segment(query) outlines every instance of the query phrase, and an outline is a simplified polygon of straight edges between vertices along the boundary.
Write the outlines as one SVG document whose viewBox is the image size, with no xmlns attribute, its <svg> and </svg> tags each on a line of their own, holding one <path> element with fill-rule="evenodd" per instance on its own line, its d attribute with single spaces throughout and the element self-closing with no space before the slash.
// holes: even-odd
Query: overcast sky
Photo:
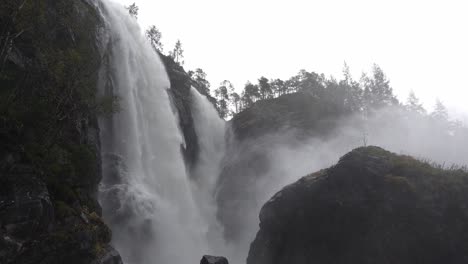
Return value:
<svg viewBox="0 0 468 264">
<path fill-rule="evenodd" d="M 254 82 L 262 75 L 268 78 L 289 78 L 301 69 L 340 77 L 345 60 L 350 67 L 355 79 L 359 79 L 361 72 L 370 70 L 373 63 L 380 65 L 390 80 L 396 94 L 405 101 L 410 89 L 414 91 L 430 110 L 438 96 L 453 111 L 468 113 L 468 0 L 391 0 L 387 1 L 371 0 L 280 0 L 113 0 L 127 5 L 136 2 L 140 9 L 138 20 L 144 30 L 154 23 L 162 32 L 165 51 L 172 49 L 176 40 L 181 39 L 185 54 L 185 70 L 201 67 L 207 74 L 212 86 L 216 86 L 224 79 L 230 80 L 240 91 L 247 80 Z"/>
</svg>

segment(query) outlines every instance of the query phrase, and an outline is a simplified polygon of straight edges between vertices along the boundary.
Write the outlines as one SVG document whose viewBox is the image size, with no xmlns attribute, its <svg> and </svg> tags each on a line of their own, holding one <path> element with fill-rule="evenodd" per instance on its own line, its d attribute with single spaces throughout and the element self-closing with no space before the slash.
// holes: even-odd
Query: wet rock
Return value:
<svg viewBox="0 0 468 264">
<path fill-rule="evenodd" d="M 284 263 L 297 264 L 320 263 L 351 264 L 356 263 L 398 263 L 403 264 L 426 263 L 430 264 L 445 263 L 466 263 L 468 259 L 468 192 L 468 173 L 461 170 L 443 170 L 407 156 L 400 156 L 376 147 L 358 148 L 343 156 L 335 166 L 309 175 L 286 187 L 278 193 L 264 205 L 260 213 L 260 229 L 251 245 L 246 264 L 280 264 Z"/>
<path fill-rule="evenodd" d="M 3 174 L 0 180 L 0 245 L 0 263 L 6 263 L 11 258 L 20 252 L 23 241 L 30 239 L 35 234 L 47 232 L 54 224 L 54 209 L 45 183 L 34 175 L 30 167 L 23 164 L 17 164 L 16 166 L 9 168 L 7 173 Z"/>
<path fill-rule="evenodd" d="M 216 256 L 204 255 L 201 260 L 200 263 L 201 264 L 228 264 L 228 260 L 224 257 L 220 256 Z"/>
<path fill-rule="evenodd" d="M 159 54 L 166 68 L 170 80 L 171 88 L 168 92 L 171 99 L 172 105 L 177 113 L 179 120 L 179 124 L 185 140 L 185 145 L 181 146 L 182 152 L 184 156 L 186 163 L 189 167 L 195 163 L 199 149 L 199 145 L 197 136 L 195 130 L 194 122 L 191 110 L 192 102 L 191 93 L 190 91 L 192 86 L 202 94 L 207 97 L 209 101 L 215 104 L 215 99 L 209 94 L 204 93 L 201 89 L 198 89 L 198 85 L 192 81 L 188 73 L 177 63 L 169 56 Z"/>
<path fill-rule="evenodd" d="M 97 260 L 90 264 L 123 264 L 121 257 L 117 251 L 113 248 L 111 246 L 107 246 L 105 250 L 106 252 L 104 255 Z"/>
<path fill-rule="evenodd" d="M 98 263 L 115 264 L 117 253 L 109 247 L 111 232 L 101 219 L 101 210 L 97 200 L 97 188 L 101 178 L 100 142 L 97 118 L 98 112 L 92 98 L 97 82 L 101 59 L 98 52 L 98 32 L 103 25 L 96 8 L 97 1 L 79 0 L 66 0 L 62 1 L 39 0 L 35 1 L 0 1 L 1 12 L 0 17 L 5 32 L 18 34 L 2 61 L 1 87 L 9 94 L 17 89 L 22 90 L 8 106 L 9 112 L 1 114 L 0 147 L 0 264 L 20 264 L 87 264 L 99 259 L 104 261 Z M 67 88 L 76 92 L 69 93 L 69 103 L 57 103 L 64 94 Z M 70 64 L 73 69 L 73 85 L 70 85 L 67 71 Z M 60 113 L 60 117 L 50 113 L 51 108 Z M 21 12 L 7 12 L 18 7 Z"/>
</svg>

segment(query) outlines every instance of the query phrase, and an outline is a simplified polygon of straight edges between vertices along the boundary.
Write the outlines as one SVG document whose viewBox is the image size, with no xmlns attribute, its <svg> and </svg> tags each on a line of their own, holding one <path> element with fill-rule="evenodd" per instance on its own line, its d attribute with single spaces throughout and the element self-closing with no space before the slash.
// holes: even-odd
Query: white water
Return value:
<svg viewBox="0 0 468 264">
<path fill-rule="evenodd" d="M 104 40 L 109 62 L 104 78 L 101 93 L 116 95 L 120 98 L 120 111 L 108 119 L 100 120 L 104 178 L 100 196 L 104 217 L 113 231 L 113 244 L 121 254 L 126 264 L 136 264 L 151 263 L 159 264 L 172 263 L 193 263 L 212 250 L 210 244 L 219 244 L 218 226 L 213 219 L 215 210 L 211 201 L 219 165 L 213 161 L 212 156 L 222 157 L 224 149 L 224 127 L 221 120 L 211 123 L 213 118 L 219 119 L 214 109 L 208 107 L 200 95 L 193 93 L 195 108 L 204 113 L 195 113 L 194 118 L 204 127 L 197 127 L 197 132 L 203 134 L 200 138 L 200 160 L 195 169 L 196 183 L 190 181 L 181 153 L 181 146 L 183 139 L 179 130 L 176 116 L 172 111 L 167 90 L 170 84 L 162 62 L 141 33 L 135 19 L 131 18 L 123 7 L 111 2 L 103 1 L 101 10 L 106 23 L 106 34 Z"/>
<path fill-rule="evenodd" d="M 218 177 L 221 171 L 221 166 L 225 151 L 225 136 L 226 122 L 220 118 L 216 110 L 210 102 L 195 89 L 191 87 L 192 104 L 191 109 L 199 146 L 199 152 L 197 161 L 192 172 L 193 183 L 192 188 L 195 195 L 197 204 L 203 218 L 206 236 L 209 242 L 209 248 L 207 253 L 214 255 L 222 255 L 227 257 L 231 261 L 239 259 L 235 255 L 234 248 L 226 244 L 223 235 L 223 229 L 217 219 L 217 205 L 215 199 L 216 188 Z"/>
</svg>

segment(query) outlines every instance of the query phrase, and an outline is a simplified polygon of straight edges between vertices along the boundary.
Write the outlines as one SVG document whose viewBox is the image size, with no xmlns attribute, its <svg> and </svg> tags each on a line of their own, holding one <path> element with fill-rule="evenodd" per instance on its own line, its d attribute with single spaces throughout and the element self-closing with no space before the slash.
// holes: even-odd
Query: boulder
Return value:
<svg viewBox="0 0 468 264">
<path fill-rule="evenodd" d="M 220 256 L 216 256 L 204 255 L 201 260 L 200 263 L 201 264 L 228 264 L 228 260 L 224 257 Z"/>
<path fill-rule="evenodd" d="M 460 169 L 445 170 L 417 160 L 411 157 L 397 155 L 376 147 L 363 147 L 352 151 L 341 158 L 337 165 L 309 175 L 286 187 L 275 195 L 263 207 L 260 213 L 260 228 L 250 248 L 246 264 L 277 264 L 284 263 L 295 264 L 318 263 L 351 264 L 356 263 L 394 263 L 405 264 L 424 263 L 428 264 L 445 263 L 468 263 L 468 173 Z"/>
<path fill-rule="evenodd" d="M 110 246 L 107 246 L 105 249 L 106 252 L 100 258 L 91 264 L 123 264 L 123 262 L 120 255 L 115 249 Z"/>
</svg>

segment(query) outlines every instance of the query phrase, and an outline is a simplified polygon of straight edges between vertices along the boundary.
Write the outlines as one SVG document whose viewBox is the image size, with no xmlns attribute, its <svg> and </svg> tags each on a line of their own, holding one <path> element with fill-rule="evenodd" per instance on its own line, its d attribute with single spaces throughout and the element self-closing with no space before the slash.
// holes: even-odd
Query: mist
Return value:
<svg viewBox="0 0 468 264">
<path fill-rule="evenodd" d="M 445 168 L 461 168 L 468 165 L 468 129 L 462 125 L 450 127 L 427 116 L 410 112 L 399 106 L 381 108 L 373 111 L 366 117 L 359 113 L 336 120 L 337 125 L 328 135 L 317 137 L 308 137 L 304 138 L 303 133 L 292 127 L 282 129 L 279 133 L 265 135 L 261 137 L 240 142 L 231 138 L 224 164 L 231 172 L 235 169 L 234 173 L 227 173 L 231 179 L 223 179 L 230 185 L 239 184 L 247 189 L 228 197 L 230 201 L 221 202 L 221 208 L 226 205 L 227 211 L 236 208 L 237 212 L 229 213 L 227 217 L 221 213 L 221 218 L 227 229 L 224 233 L 232 237 L 238 251 L 237 256 L 232 256 L 234 263 L 243 263 L 251 242 L 255 238 L 259 222 L 258 215 L 261 208 L 274 194 L 286 186 L 309 174 L 334 165 L 345 154 L 355 148 L 367 145 L 378 146 L 398 154 L 410 155 L 420 160 L 436 164 Z M 249 183 L 239 183 L 237 177 L 242 180 L 246 179 Z M 252 163 L 262 164 L 256 168 Z M 221 185 L 226 184 L 221 177 Z M 236 203 L 237 207 L 233 207 L 232 203 Z"/>
</svg>

